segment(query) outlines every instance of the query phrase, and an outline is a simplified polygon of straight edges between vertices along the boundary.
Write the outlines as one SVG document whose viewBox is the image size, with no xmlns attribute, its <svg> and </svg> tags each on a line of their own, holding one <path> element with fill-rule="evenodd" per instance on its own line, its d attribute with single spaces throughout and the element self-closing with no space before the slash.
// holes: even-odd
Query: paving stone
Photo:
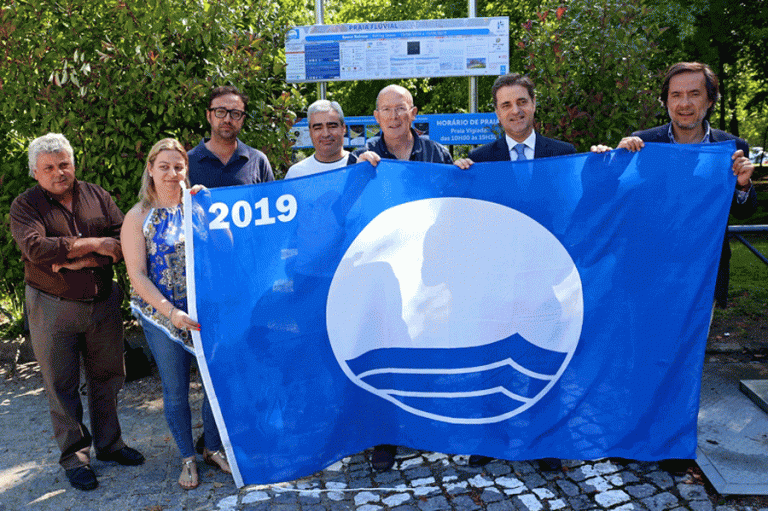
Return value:
<svg viewBox="0 0 768 511">
<path fill-rule="evenodd" d="M 442 492 L 440 488 L 436 486 L 421 486 L 423 487 L 418 487 L 413 490 L 413 494 L 418 497 Z"/>
<path fill-rule="evenodd" d="M 688 484 L 682 483 L 677 485 L 678 492 L 680 493 L 681 498 L 687 501 L 702 500 L 708 500 L 708 496 L 705 489 L 703 485 L 697 484 Z"/>
<path fill-rule="evenodd" d="M 544 485 L 548 482 L 538 473 L 533 473 L 525 475 L 521 478 L 525 485 L 529 488 L 539 487 Z"/>
<path fill-rule="evenodd" d="M 601 476 L 597 476 L 581 482 L 579 484 L 579 488 L 585 493 L 604 492 L 610 490 L 612 486 L 606 479 Z"/>
<path fill-rule="evenodd" d="M 418 486 L 422 486 L 431 485 L 435 483 L 435 478 L 433 477 L 425 477 L 427 478 L 415 479 L 410 481 L 411 486 L 418 487 Z"/>
<path fill-rule="evenodd" d="M 466 493 L 468 492 L 468 487 L 469 485 L 467 481 L 459 481 L 461 482 L 444 484 L 444 487 L 450 495 L 454 495 Z"/>
<path fill-rule="evenodd" d="M 644 506 L 650 511 L 660 511 L 674 508 L 678 506 L 679 504 L 678 498 L 668 492 L 664 492 L 641 500 Z"/>
<path fill-rule="evenodd" d="M 505 495 L 495 488 L 491 487 L 483 490 L 481 496 L 481 500 L 486 503 L 495 502 L 499 501 L 505 498 Z"/>
<path fill-rule="evenodd" d="M 651 482 L 657 486 L 662 489 L 668 489 L 674 487 L 674 481 L 672 477 L 666 472 L 662 471 L 655 471 L 650 473 L 646 476 Z"/>
<path fill-rule="evenodd" d="M 299 495 L 298 499 L 298 503 L 302 506 L 302 509 L 304 509 L 308 506 L 321 503 L 321 497 L 318 495 L 305 494 L 303 495 Z"/>
<path fill-rule="evenodd" d="M 616 507 L 611 511 L 647 511 L 646 508 L 639 504 L 634 502 L 629 502 L 629 503 Z"/>
<path fill-rule="evenodd" d="M 374 481 L 380 484 L 386 485 L 391 484 L 397 482 L 403 482 L 401 471 L 393 470 L 382 472 L 374 475 Z"/>
<path fill-rule="evenodd" d="M 377 502 L 381 500 L 380 495 L 372 492 L 360 492 L 354 495 L 354 499 L 355 505 L 359 506 L 373 502 Z"/>
<path fill-rule="evenodd" d="M 493 485 L 493 481 L 481 475 L 477 475 L 469 479 L 469 484 L 473 486 L 478 488 L 482 488 L 487 487 Z"/>
<path fill-rule="evenodd" d="M 514 477 L 501 477 L 495 480 L 496 484 L 505 488 L 515 488 L 519 487 L 524 486 L 524 483 L 520 480 Z"/>
<path fill-rule="evenodd" d="M 535 488 L 531 491 L 540 499 L 544 500 L 551 499 L 555 498 L 555 494 L 550 490 L 547 488 Z"/>
<path fill-rule="evenodd" d="M 531 494 L 524 494 L 516 497 L 523 506 L 529 511 L 540 511 L 543 509 L 543 505 L 535 495 Z"/>
<path fill-rule="evenodd" d="M 583 465 L 568 472 L 567 477 L 576 482 L 581 482 L 598 475 L 589 465 Z"/>
<path fill-rule="evenodd" d="M 617 486 L 622 486 L 627 484 L 636 483 L 640 481 L 638 477 L 633 473 L 624 469 L 623 471 L 606 477 L 606 478 L 612 485 Z"/>
<path fill-rule="evenodd" d="M 391 511 L 419 511 L 419 508 L 413 505 L 404 505 L 392 509 Z"/>
<path fill-rule="evenodd" d="M 595 501 L 602 507 L 607 508 L 615 506 L 626 502 L 630 500 L 630 496 L 625 492 L 621 490 L 610 490 L 598 493 L 594 497 Z"/>
<path fill-rule="evenodd" d="M 611 474 L 617 472 L 622 468 L 618 465 L 610 461 L 603 461 L 593 465 L 594 471 L 602 475 Z"/>
<path fill-rule="evenodd" d="M 412 499 L 411 495 L 406 492 L 402 493 L 397 493 L 393 495 L 386 497 L 381 501 L 387 506 L 392 507 L 396 507 Z"/>
<path fill-rule="evenodd" d="M 398 469 L 401 470 L 406 470 L 415 467 L 422 466 L 424 460 L 421 456 L 409 459 L 405 459 L 399 462 Z"/>
<path fill-rule="evenodd" d="M 503 463 L 493 463 L 485 467 L 485 470 L 490 476 L 497 477 L 512 473 L 512 469 L 509 464 Z"/>
<path fill-rule="evenodd" d="M 332 491 L 326 494 L 329 499 L 333 501 L 341 501 L 345 499 L 345 493 L 342 492 Z"/>
<path fill-rule="evenodd" d="M 409 480 L 419 479 L 428 477 L 432 476 L 431 470 L 427 467 L 423 466 L 419 466 L 408 470 L 404 472 L 404 476 Z"/>
<path fill-rule="evenodd" d="M 513 471 L 517 474 L 527 474 L 535 472 L 535 468 L 527 461 L 511 461 Z"/>
<path fill-rule="evenodd" d="M 562 499 L 556 499 L 549 502 L 549 509 L 552 510 L 558 510 L 563 509 L 567 506 L 566 502 Z"/>
<path fill-rule="evenodd" d="M 592 509 L 597 508 L 594 502 L 590 500 L 588 496 L 584 495 L 578 495 L 568 499 L 570 508 L 576 511 L 580 511 Z"/>
<path fill-rule="evenodd" d="M 453 499 L 452 503 L 454 508 L 458 511 L 472 511 L 480 509 L 480 507 L 473 499 L 468 496 L 464 495 L 460 495 Z"/>
<path fill-rule="evenodd" d="M 645 484 L 633 485 L 627 486 L 624 488 L 632 497 L 640 499 L 644 498 L 649 497 L 654 494 L 658 491 L 656 487 L 650 484 Z"/>
<path fill-rule="evenodd" d="M 369 488 L 374 487 L 370 478 L 357 478 L 349 481 L 348 488 L 353 489 L 365 488 Z"/>
<path fill-rule="evenodd" d="M 297 494 L 293 492 L 280 492 L 282 493 L 275 494 L 272 498 L 272 502 L 275 504 L 293 504 L 297 503 Z"/>
<path fill-rule="evenodd" d="M 256 503 L 242 504 L 240 509 L 244 511 L 270 511 L 270 504 L 267 502 L 258 502 Z M 150 507 L 146 509 L 151 509 Z M 341 509 L 337 511 L 342 511 Z"/>
<path fill-rule="evenodd" d="M 487 505 L 487 511 L 516 511 L 516 508 L 511 501 L 507 500 L 502 500 L 504 501 L 495 502 Z"/>
<path fill-rule="evenodd" d="M 423 511 L 435 511 L 450 510 L 451 507 L 445 496 L 441 496 L 433 497 L 426 500 L 426 501 L 420 502 L 416 505 Z"/>
<path fill-rule="evenodd" d="M 379 511 L 383 509 L 382 506 L 378 505 L 370 504 L 366 504 L 361 506 L 357 506 L 356 509 L 358 511 Z"/>
<path fill-rule="evenodd" d="M 688 503 L 689 508 L 693 511 L 713 511 L 714 508 L 712 504 L 709 500 L 695 500 Z"/>
<path fill-rule="evenodd" d="M 574 497 L 580 493 L 580 488 L 575 484 L 569 481 L 565 480 L 558 480 L 556 483 L 565 494 L 570 497 Z"/>
</svg>

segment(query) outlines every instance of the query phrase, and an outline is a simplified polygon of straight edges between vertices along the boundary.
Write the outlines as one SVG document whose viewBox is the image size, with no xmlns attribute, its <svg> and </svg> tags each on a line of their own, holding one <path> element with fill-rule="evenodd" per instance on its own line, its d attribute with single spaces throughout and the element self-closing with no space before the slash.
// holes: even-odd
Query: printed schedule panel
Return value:
<svg viewBox="0 0 768 511">
<path fill-rule="evenodd" d="M 432 139 L 444 145 L 471 144 L 476 145 L 491 142 L 502 136 L 503 131 L 500 127 L 495 113 L 484 113 L 468 114 L 459 113 L 455 114 L 437 114 L 417 115 L 412 125 L 419 135 Z M 380 136 L 380 128 L 373 116 L 360 116 L 358 117 L 346 117 L 345 122 L 347 129 L 344 140 L 344 147 L 357 148 L 365 146 L 370 139 Z M 301 119 L 290 129 L 290 135 L 294 142 L 293 149 L 313 148 L 307 119 Z"/>
<path fill-rule="evenodd" d="M 287 82 L 305 82 L 382 79 L 422 77 L 499 75 L 508 73 L 509 66 L 509 17 L 475 18 L 301 26 L 290 29 L 286 38 Z"/>
</svg>

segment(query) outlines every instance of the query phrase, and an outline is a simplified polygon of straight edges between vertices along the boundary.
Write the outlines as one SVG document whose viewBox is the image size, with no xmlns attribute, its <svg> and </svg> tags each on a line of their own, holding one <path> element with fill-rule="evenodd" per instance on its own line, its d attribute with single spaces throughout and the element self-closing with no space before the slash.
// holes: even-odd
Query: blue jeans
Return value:
<svg viewBox="0 0 768 511">
<path fill-rule="evenodd" d="M 191 457 L 195 455 L 191 423 L 191 414 L 189 402 L 190 368 L 195 357 L 170 338 L 161 330 L 147 321 L 141 321 L 145 336 L 158 367 L 163 389 L 164 411 L 169 428 L 183 458 Z M 202 410 L 202 416 L 206 449 L 212 451 L 220 450 L 222 446 L 217 427 L 205 392 Z"/>
</svg>

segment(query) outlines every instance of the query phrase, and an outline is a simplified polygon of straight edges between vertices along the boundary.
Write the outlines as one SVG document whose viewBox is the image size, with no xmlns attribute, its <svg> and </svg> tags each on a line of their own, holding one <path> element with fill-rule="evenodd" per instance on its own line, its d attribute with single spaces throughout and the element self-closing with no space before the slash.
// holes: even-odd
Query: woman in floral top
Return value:
<svg viewBox="0 0 768 511">
<path fill-rule="evenodd" d="M 150 151 L 143 175 L 139 202 L 125 216 L 121 232 L 122 248 L 132 286 L 131 309 L 141 323 L 148 343 L 155 359 L 162 380 L 165 414 L 169 427 L 182 456 L 183 463 L 179 483 L 183 489 L 194 489 L 199 483 L 193 443 L 189 399 L 190 367 L 194 358 L 190 330 L 200 330 L 200 325 L 187 314 L 182 193 L 188 185 L 188 157 L 182 145 L 175 139 L 162 139 Z M 202 405 L 205 445 L 203 460 L 231 474 L 207 397 Z M 192 188 L 193 193 L 201 187 Z"/>
</svg>

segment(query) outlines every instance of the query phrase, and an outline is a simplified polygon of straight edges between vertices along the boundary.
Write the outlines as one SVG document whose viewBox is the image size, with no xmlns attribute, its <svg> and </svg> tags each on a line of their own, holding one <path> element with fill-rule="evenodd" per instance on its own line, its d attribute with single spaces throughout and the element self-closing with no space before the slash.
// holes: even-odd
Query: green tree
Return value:
<svg viewBox="0 0 768 511">
<path fill-rule="evenodd" d="M 525 25 L 525 34 L 519 48 L 525 52 L 525 67 L 537 87 L 537 118 L 543 134 L 573 143 L 581 151 L 587 151 L 590 145 L 598 143 L 617 144 L 621 138 L 636 130 L 658 124 L 658 117 L 662 112 L 657 100 L 657 72 L 659 49 L 655 41 L 663 31 L 654 20 L 649 9 L 638 4 L 612 0 L 593 1 L 573 0 L 565 4 L 549 4 Z"/>
<path fill-rule="evenodd" d="M 223 0 L 149 0 L 140 3 L 109 0 L 10 0 L 0 10 L 0 149 L 0 172 L 1 194 L 0 207 L 0 249 L 4 265 L 0 280 L 0 292 L 6 292 L 23 281 L 19 255 L 8 229 L 8 209 L 13 198 L 33 183 L 28 176 L 23 151 L 30 139 L 50 131 L 63 133 L 74 146 L 79 179 L 97 183 L 110 191 L 125 212 L 136 200 L 146 152 L 161 137 L 174 136 L 191 149 L 208 130 L 204 112 L 208 92 L 213 85 L 234 84 L 251 96 L 251 115 L 242 134 L 243 141 L 264 151 L 278 171 L 286 168 L 290 160 L 290 144 L 285 135 L 295 119 L 294 108 L 302 102 L 297 89 L 284 82 L 283 38 L 291 17 L 276 0 L 256 0 L 252 4 Z"/>
</svg>

